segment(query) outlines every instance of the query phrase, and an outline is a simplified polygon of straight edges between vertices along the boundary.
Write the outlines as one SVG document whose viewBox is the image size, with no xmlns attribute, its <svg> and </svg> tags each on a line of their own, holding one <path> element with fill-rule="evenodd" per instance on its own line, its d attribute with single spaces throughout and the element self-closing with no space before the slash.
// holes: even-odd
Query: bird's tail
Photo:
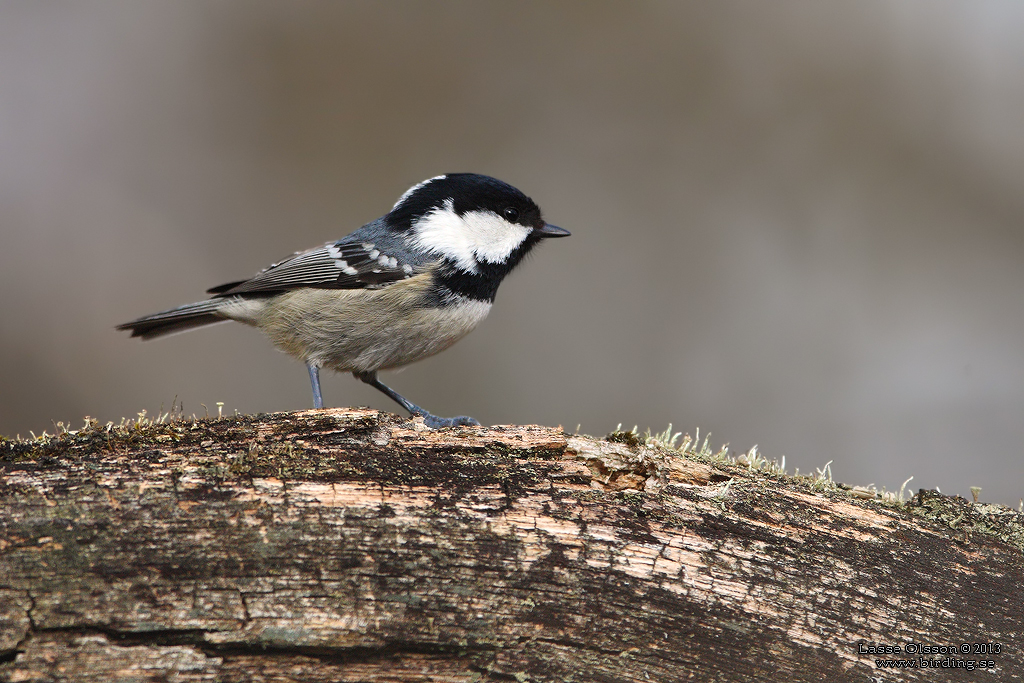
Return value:
<svg viewBox="0 0 1024 683">
<path fill-rule="evenodd" d="M 215 298 L 182 306 L 143 317 L 117 326 L 117 330 L 130 330 L 132 337 L 140 337 L 145 340 L 185 331 L 195 328 L 221 322 L 225 322 L 229 319 L 218 313 L 218 309 L 226 303 L 224 299 Z"/>
</svg>

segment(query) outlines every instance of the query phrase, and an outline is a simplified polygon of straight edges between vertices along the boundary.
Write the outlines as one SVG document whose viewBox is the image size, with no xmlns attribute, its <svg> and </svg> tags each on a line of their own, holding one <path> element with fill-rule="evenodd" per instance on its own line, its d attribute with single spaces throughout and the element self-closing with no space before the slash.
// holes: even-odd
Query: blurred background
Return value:
<svg viewBox="0 0 1024 683">
<path fill-rule="evenodd" d="M 503 285 L 489 320 L 454 349 L 382 379 L 439 415 L 472 414 L 485 423 L 544 423 L 600 435 L 622 426 L 712 432 L 712 445 L 760 451 L 804 472 L 829 462 L 837 481 L 898 489 L 902 482 L 970 497 L 969 486 L 982 486 L 981 499 L 1017 506 L 1024 488 L 1024 8 L 1021 2 L 595 2 L 135 2 L 6 0 L 0 14 L 0 434 L 52 431 L 57 420 L 79 425 L 86 414 L 107 422 L 184 402 L 185 413 L 273 411 L 311 407 L 307 372 L 253 330 L 233 323 L 144 344 L 112 329 L 117 323 L 204 297 L 205 288 L 248 276 L 284 255 L 337 238 L 384 213 L 409 185 L 442 172 L 471 171 L 494 175 L 521 188 L 574 237 L 546 244 Z M 399 410 L 386 397 L 346 376 L 326 375 L 325 403 Z"/>
</svg>

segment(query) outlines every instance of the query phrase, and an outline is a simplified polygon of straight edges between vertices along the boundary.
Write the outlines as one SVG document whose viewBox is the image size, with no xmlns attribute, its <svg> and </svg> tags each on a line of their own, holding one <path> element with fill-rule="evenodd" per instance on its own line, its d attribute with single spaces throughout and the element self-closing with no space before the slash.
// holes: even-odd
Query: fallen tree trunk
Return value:
<svg viewBox="0 0 1024 683">
<path fill-rule="evenodd" d="M 1015 511 L 922 492 L 908 504 L 863 499 L 823 481 L 781 476 L 696 453 L 670 450 L 622 432 L 602 441 L 541 427 L 466 428 L 438 431 L 376 410 L 333 410 L 89 429 L 28 443 L 0 443 L 0 681 L 267 681 L 843 681 L 894 680 L 877 662 L 917 662 L 894 677 L 910 681 L 976 681 L 982 663 L 1001 681 L 1021 681 L 1024 523 Z"/>
</svg>

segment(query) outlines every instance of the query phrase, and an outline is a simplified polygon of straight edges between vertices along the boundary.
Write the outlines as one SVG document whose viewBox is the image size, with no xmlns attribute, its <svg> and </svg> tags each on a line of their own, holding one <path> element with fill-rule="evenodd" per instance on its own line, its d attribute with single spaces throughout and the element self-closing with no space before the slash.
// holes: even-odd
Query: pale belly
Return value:
<svg viewBox="0 0 1024 683">
<path fill-rule="evenodd" d="M 464 299 L 452 306 L 443 308 L 423 307 L 420 303 L 430 283 L 430 275 L 423 274 L 377 290 L 296 289 L 273 297 L 235 301 L 220 310 L 227 317 L 261 328 L 278 348 L 303 361 L 342 372 L 368 372 L 401 366 L 440 352 L 453 344 L 474 329 L 487 315 L 492 304 L 472 299 Z"/>
</svg>

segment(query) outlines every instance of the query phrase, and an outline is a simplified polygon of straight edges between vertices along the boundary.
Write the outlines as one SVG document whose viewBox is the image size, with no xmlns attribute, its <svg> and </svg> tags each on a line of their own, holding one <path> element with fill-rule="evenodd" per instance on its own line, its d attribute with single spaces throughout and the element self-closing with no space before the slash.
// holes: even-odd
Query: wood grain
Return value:
<svg viewBox="0 0 1024 683">
<path fill-rule="evenodd" d="M 515 426 L 432 431 L 413 421 L 366 409 L 339 409 L 87 430 L 36 443 L 0 443 L 0 680 L 7 681 L 858 681 L 1021 681 L 1024 523 L 1017 512 L 922 491 L 909 506 L 859 499 L 842 490 L 815 491 L 808 482 L 658 448 L 630 438 L 608 441 L 565 434 L 556 428 Z M 962 659 L 995 661 L 995 674 L 948 668 L 882 673 L 857 644 L 907 644 L 995 643 L 1000 653 L 956 655 Z"/>
</svg>

